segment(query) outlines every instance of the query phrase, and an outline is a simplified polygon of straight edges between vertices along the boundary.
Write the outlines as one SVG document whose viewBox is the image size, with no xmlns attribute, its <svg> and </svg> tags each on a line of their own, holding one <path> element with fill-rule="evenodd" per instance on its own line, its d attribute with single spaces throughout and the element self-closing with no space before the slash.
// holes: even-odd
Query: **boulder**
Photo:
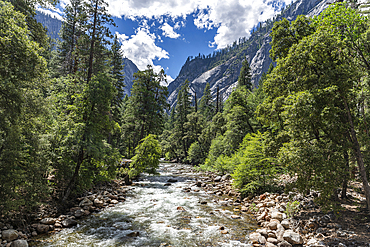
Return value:
<svg viewBox="0 0 370 247">
<path fill-rule="evenodd" d="M 285 229 L 281 224 L 277 224 L 277 228 L 275 232 L 276 236 L 279 241 L 284 241 L 283 235 L 284 236 Z"/>
<path fill-rule="evenodd" d="M 269 238 L 271 237 L 267 238 L 267 242 L 272 244 L 276 245 L 280 242 L 275 238 Z"/>
<path fill-rule="evenodd" d="M 286 218 L 286 215 L 285 214 L 278 211 L 275 211 L 271 213 L 271 217 L 272 219 L 276 219 L 280 221 L 281 221 Z"/>
<path fill-rule="evenodd" d="M 276 247 L 276 245 L 272 243 L 268 242 L 264 245 L 267 247 Z"/>
<path fill-rule="evenodd" d="M 103 207 L 104 203 L 104 201 L 97 199 L 94 200 L 94 205 L 97 207 Z"/>
<path fill-rule="evenodd" d="M 290 228 L 290 224 L 289 220 L 285 219 L 286 220 L 281 221 L 281 225 L 286 229 L 289 229 Z"/>
<path fill-rule="evenodd" d="M 179 181 L 176 179 L 170 178 L 170 180 L 169 178 L 167 182 L 170 183 L 174 183 Z M 199 187 L 200 187 L 200 186 L 199 185 Z"/>
<path fill-rule="evenodd" d="M 77 221 L 74 220 L 70 218 L 68 218 L 62 221 L 62 223 L 63 227 L 67 228 L 72 227 L 77 225 Z"/>
<path fill-rule="evenodd" d="M 12 241 L 11 247 L 28 247 L 28 242 L 25 240 L 17 240 L 13 242 Z"/>
<path fill-rule="evenodd" d="M 49 225 L 42 224 L 38 224 L 36 228 L 36 231 L 39 233 L 47 233 L 49 230 Z"/>
<path fill-rule="evenodd" d="M 271 230 L 276 230 L 277 228 L 278 223 L 275 221 L 273 221 L 268 224 L 268 228 Z"/>
<path fill-rule="evenodd" d="M 41 220 L 40 223 L 46 225 L 54 225 L 56 221 L 56 219 L 54 218 L 45 218 Z"/>
<path fill-rule="evenodd" d="M 251 233 L 249 236 L 249 241 L 253 244 L 258 244 L 259 242 L 259 238 L 263 236 L 259 233 Z"/>
<path fill-rule="evenodd" d="M 292 247 L 292 245 L 288 242 L 284 240 L 277 245 L 279 247 Z"/>
<path fill-rule="evenodd" d="M 16 230 L 12 229 L 8 230 L 6 230 L 2 231 L 2 239 L 8 241 L 12 241 L 18 238 L 18 232 Z"/>
<path fill-rule="evenodd" d="M 87 207 L 94 205 L 93 204 L 93 202 L 88 199 L 89 198 L 85 198 L 80 202 L 79 206 L 82 207 L 88 206 Z"/>
<path fill-rule="evenodd" d="M 291 230 L 286 230 L 283 235 L 284 240 L 285 240 L 291 244 L 303 244 L 303 239 L 300 234 L 295 232 Z"/>
<path fill-rule="evenodd" d="M 80 217 L 84 216 L 84 210 L 82 209 L 77 210 L 75 211 L 74 215 L 76 218 L 80 218 Z"/>
</svg>

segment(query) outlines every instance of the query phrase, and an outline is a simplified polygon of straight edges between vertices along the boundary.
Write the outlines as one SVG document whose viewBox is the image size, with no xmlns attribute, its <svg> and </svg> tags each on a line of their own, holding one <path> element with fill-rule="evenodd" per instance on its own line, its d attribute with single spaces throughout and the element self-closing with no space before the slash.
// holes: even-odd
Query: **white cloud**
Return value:
<svg viewBox="0 0 370 247">
<path fill-rule="evenodd" d="M 176 33 L 174 30 L 174 28 L 167 23 L 166 23 L 159 28 L 164 32 L 162 34 L 166 37 L 173 38 L 171 39 L 176 39 L 181 36 L 179 35 L 181 34 Z"/>
<path fill-rule="evenodd" d="M 125 56 L 135 63 L 140 70 L 145 70 L 147 67 L 147 65 L 151 65 L 153 67 L 154 71 L 158 72 L 163 68 L 158 65 L 154 65 L 153 60 L 169 59 L 168 52 L 163 49 L 155 44 L 156 39 L 156 35 L 151 33 L 146 29 L 140 26 L 136 31 L 136 33 L 130 37 L 126 36 L 125 34 L 121 34 L 117 33 L 117 35 L 122 44 L 121 48 Z"/>
<path fill-rule="evenodd" d="M 123 16 L 130 19 L 135 20 L 138 18 L 159 18 L 165 16 L 172 18 L 174 21 L 178 18 L 184 18 L 190 14 L 197 13 L 195 17 L 194 24 L 201 29 L 208 29 L 217 28 L 217 33 L 213 41 L 217 48 L 222 48 L 226 46 L 241 37 L 249 37 L 251 29 L 260 22 L 272 17 L 276 14 L 271 2 L 264 0 L 172 0 L 138 0 L 132 1 L 108 0 L 109 4 L 109 10 L 112 15 L 119 17 Z M 178 33 L 174 32 L 171 26 L 164 24 L 162 27 L 165 36 L 172 38 L 178 38 Z M 278 0 L 278 2 L 289 4 L 292 0 Z M 179 28 L 180 24 L 175 24 L 175 29 Z"/>
</svg>

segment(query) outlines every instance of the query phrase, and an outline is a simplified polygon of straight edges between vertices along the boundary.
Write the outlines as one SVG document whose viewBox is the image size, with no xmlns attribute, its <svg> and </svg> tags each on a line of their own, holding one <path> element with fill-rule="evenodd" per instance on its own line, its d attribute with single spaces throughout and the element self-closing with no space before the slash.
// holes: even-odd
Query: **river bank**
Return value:
<svg viewBox="0 0 370 247">
<path fill-rule="evenodd" d="M 366 246 L 370 243 L 366 229 L 366 213 L 356 212 L 351 220 L 349 212 L 341 212 L 341 214 L 328 213 L 324 214 L 312 200 L 319 195 L 313 192 L 309 195 L 304 197 L 298 193 L 264 194 L 251 198 L 241 199 L 239 193 L 232 189 L 230 175 L 220 176 L 207 172 L 198 172 L 186 165 L 162 164 L 160 170 L 161 176 L 145 176 L 131 186 L 124 185 L 124 181 L 117 180 L 96 187 L 79 198 L 66 214 L 58 215 L 54 207 L 44 207 L 36 217 L 35 221 L 21 228 L 14 229 L 11 223 L 0 223 L 2 241 L 1 246 L 25 247 L 29 246 L 64 246 L 76 242 L 80 247 L 90 244 L 102 246 L 267 246 Z M 361 195 L 352 190 L 349 194 L 355 198 Z M 363 216 L 356 225 L 356 215 Z"/>
</svg>

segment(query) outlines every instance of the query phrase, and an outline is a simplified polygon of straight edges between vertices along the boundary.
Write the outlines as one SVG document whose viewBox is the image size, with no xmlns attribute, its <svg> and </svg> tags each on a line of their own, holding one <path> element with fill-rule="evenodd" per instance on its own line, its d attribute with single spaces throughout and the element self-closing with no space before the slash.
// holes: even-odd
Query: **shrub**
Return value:
<svg viewBox="0 0 370 247">
<path fill-rule="evenodd" d="M 140 144 L 135 148 L 135 155 L 132 159 L 128 173 L 131 178 L 137 176 L 141 173 L 144 172 L 152 174 L 155 174 L 157 169 L 159 165 L 159 160 L 161 156 L 162 151 L 159 143 L 155 135 L 148 134 L 148 136 L 141 140 Z"/>
</svg>

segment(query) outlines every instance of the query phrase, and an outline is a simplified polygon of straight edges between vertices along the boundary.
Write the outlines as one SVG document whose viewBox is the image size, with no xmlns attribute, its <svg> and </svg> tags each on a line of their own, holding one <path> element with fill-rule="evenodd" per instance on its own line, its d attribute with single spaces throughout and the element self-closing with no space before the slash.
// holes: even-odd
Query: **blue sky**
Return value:
<svg viewBox="0 0 370 247">
<path fill-rule="evenodd" d="M 217 49 L 223 48 L 242 37 L 249 37 L 253 27 L 269 18 L 273 17 L 283 6 L 291 2 L 291 0 L 275 0 L 271 2 L 264 0 L 106 0 L 109 5 L 108 10 L 115 20 L 117 27 L 112 27 L 112 32 L 117 34 L 121 43 L 124 56 L 130 59 L 137 65 L 139 69 L 144 70 L 149 63 L 158 71 L 163 68 L 168 76 L 169 82 L 176 78 L 188 56 L 196 56 L 200 53 L 207 55 Z M 59 9 L 41 11 L 51 13 L 57 18 L 62 19 L 62 9 L 70 0 L 60 0 Z"/>
</svg>

